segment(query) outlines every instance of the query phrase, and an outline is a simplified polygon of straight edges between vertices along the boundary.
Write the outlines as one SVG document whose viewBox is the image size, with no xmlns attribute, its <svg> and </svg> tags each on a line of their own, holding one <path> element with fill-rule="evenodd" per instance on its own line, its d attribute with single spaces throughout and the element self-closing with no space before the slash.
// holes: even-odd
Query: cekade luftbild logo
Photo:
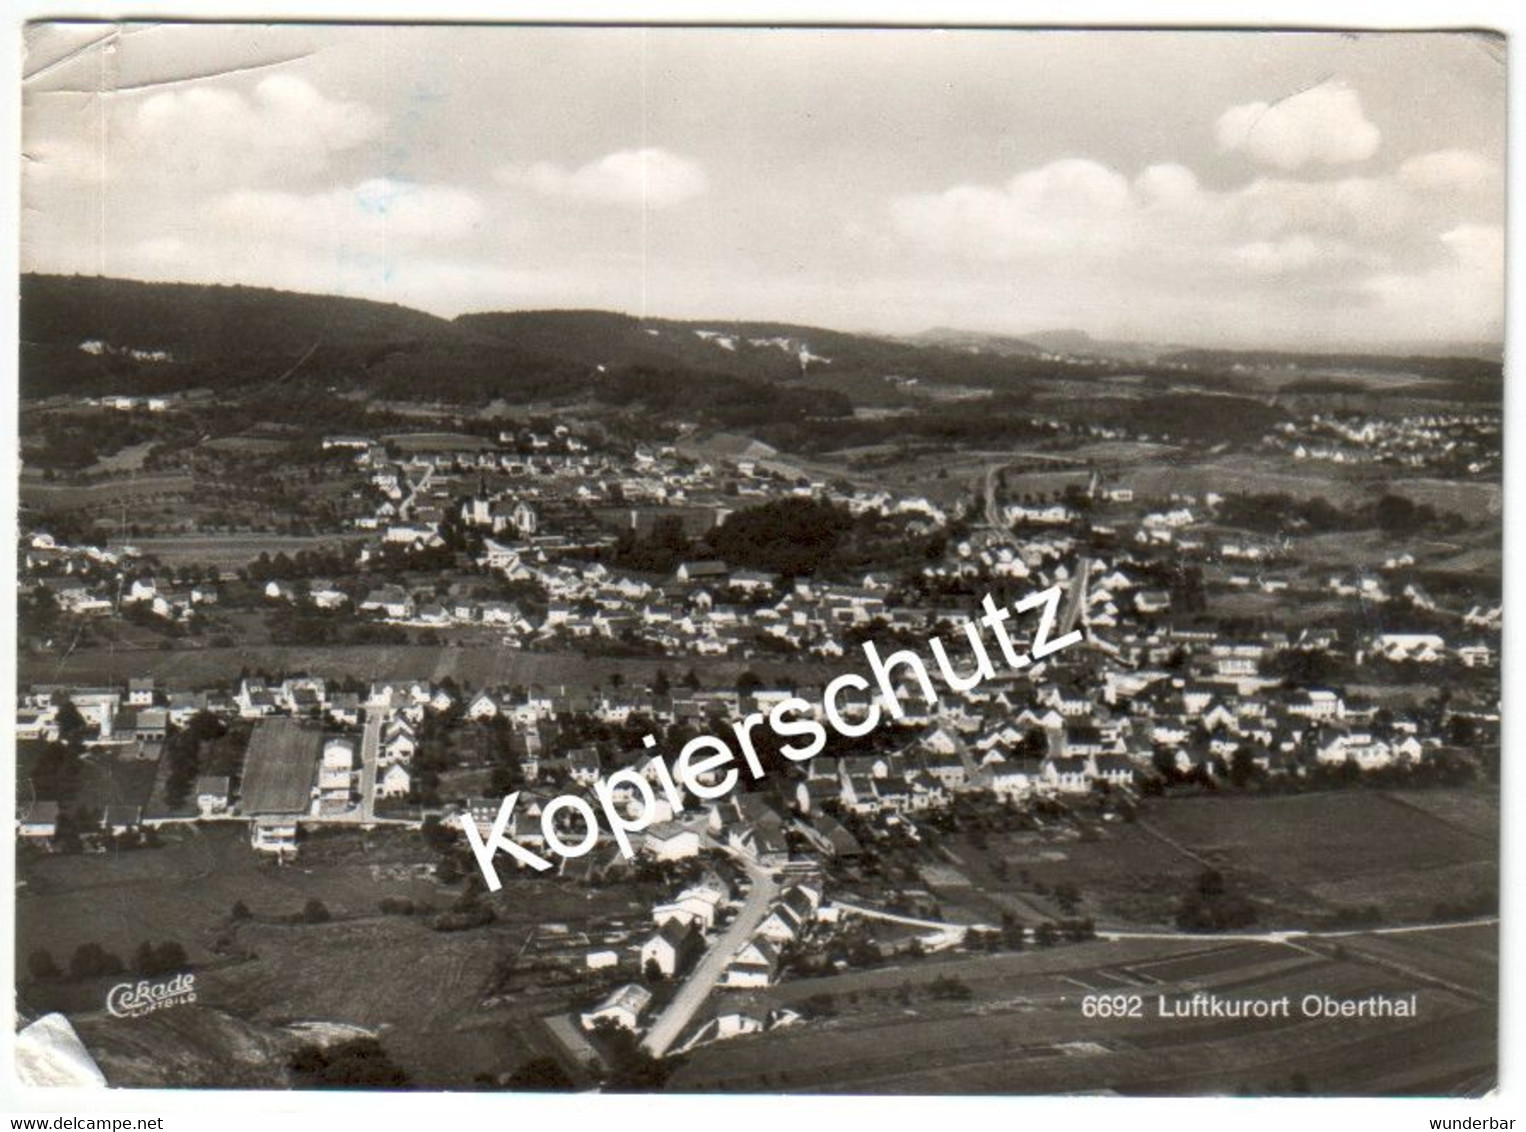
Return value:
<svg viewBox="0 0 1526 1132">
<path fill-rule="evenodd" d="M 124 983 L 114 986 L 108 994 L 106 1004 L 109 1014 L 121 1018 L 139 1017 L 173 1006 L 196 1002 L 195 974 L 183 973 L 166 981 L 156 983 L 145 980 L 134 983 Z"/>
</svg>

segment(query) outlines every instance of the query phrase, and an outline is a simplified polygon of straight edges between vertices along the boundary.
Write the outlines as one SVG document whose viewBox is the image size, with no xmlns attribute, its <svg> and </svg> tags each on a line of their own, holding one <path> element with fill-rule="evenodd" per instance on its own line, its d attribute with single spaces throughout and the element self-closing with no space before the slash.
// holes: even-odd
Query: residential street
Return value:
<svg viewBox="0 0 1526 1132">
<path fill-rule="evenodd" d="M 665 1009 L 652 1025 L 641 1047 L 656 1057 L 662 1057 L 683 1032 L 716 985 L 735 954 L 765 917 L 768 907 L 781 889 L 769 872 L 750 860 L 737 856 L 737 861 L 745 867 L 752 882 L 752 889 L 734 921 L 712 944 Z"/>
</svg>

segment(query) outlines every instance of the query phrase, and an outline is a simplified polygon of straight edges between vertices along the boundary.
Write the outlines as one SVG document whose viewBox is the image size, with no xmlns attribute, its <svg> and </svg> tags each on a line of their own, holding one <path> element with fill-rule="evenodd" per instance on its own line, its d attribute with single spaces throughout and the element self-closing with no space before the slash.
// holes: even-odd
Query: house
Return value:
<svg viewBox="0 0 1526 1132">
<path fill-rule="evenodd" d="M 703 949 L 702 938 L 694 925 L 670 920 L 660 926 L 656 932 L 642 943 L 640 953 L 642 972 L 648 972 L 653 965 L 664 978 L 673 978 L 683 974 Z"/>
<path fill-rule="evenodd" d="M 568 774 L 572 781 L 580 786 L 588 787 L 597 782 L 602 776 L 599 752 L 595 747 L 581 747 L 568 752 L 566 758 Z"/>
<path fill-rule="evenodd" d="M 168 713 L 166 709 L 156 708 L 142 708 L 137 711 L 132 728 L 133 737 L 142 742 L 163 742 L 166 738 L 168 723 Z"/>
<path fill-rule="evenodd" d="M 711 878 L 702 883 L 685 889 L 671 902 L 655 906 L 652 913 L 654 922 L 659 926 L 670 921 L 693 924 L 704 930 L 714 929 L 720 906 L 726 902 L 727 892 L 724 883 L 717 878 Z"/>
<path fill-rule="evenodd" d="M 56 709 L 24 709 L 18 709 L 16 716 L 16 737 L 18 741 L 37 740 L 56 741 L 58 737 L 57 714 Z"/>
<path fill-rule="evenodd" d="M 1383 633 L 1376 636 L 1372 643 L 1372 650 L 1390 661 L 1399 662 L 1411 661 L 1425 663 L 1433 663 L 1444 658 L 1446 647 L 1443 638 L 1436 634 L 1418 633 Z"/>
<path fill-rule="evenodd" d="M 764 963 L 744 961 L 739 959 L 728 965 L 719 982 L 719 986 L 744 988 L 753 987 L 767 987 L 773 982 L 775 967 Z"/>
<path fill-rule="evenodd" d="M 349 597 L 344 591 L 339 589 L 329 582 L 315 580 L 309 584 L 309 600 L 318 608 L 328 610 L 339 609 L 349 602 Z"/>
<path fill-rule="evenodd" d="M 370 592 L 361 603 L 360 608 L 361 612 L 379 612 L 389 619 L 403 620 L 411 618 L 414 612 L 414 604 L 412 598 L 399 586 L 389 585 Z"/>
<path fill-rule="evenodd" d="M 376 785 L 376 797 L 390 798 L 405 797 L 411 790 L 411 774 L 402 762 L 394 762 L 379 775 Z"/>
<path fill-rule="evenodd" d="M 479 721 L 495 718 L 498 713 L 498 704 L 491 694 L 485 690 L 478 692 L 469 703 L 465 713 L 468 718 Z"/>
<path fill-rule="evenodd" d="M 297 851 L 297 823 L 295 818 L 282 816 L 260 816 L 253 821 L 251 827 L 251 847 L 258 851 L 275 853 L 282 857 L 295 855 Z"/>
<path fill-rule="evenodd" d="M 798 939 L 804 927 L 804 921 L 796 909 L 781 900 L 774 903 L 755 931 L 755 936 L 778 943 L 789 942 Z"/>
<path fill-rule="evenodd" d="M 616 989 L 596 1007 L 580 1015 L 583 1028 L 592 1030 L 600 1021 L 606 1021 L 631 1031 L 636 1031 L 639 1027 L 641 1018 L 652 998 L 651 992 L 638 984 L 626 984 Z"/>
<path fill-rule="evenodd" d="M 295 588 L 291 583 L 271 578 L 264 587 L 264 595 L 267 599 L 293 603 L 297 601 L 297 594 Z"/>
<path fill-rule="evenodd" d="M 228 776 L 199 776 L 196 781 L 194 790 L 197 807 L 201 816 L 205 818 L 226 812 L 230 801 L 231 784 Z"/>
<path fill-rule="evenodd" d="M 1125 788 L 1133 785 L 1136 775 L 1136 766 L 1127 756 L 1116 754 L 1102 754 L 1094 757 L 1092 761 L 1095 780 L 1103 782 L 1114 788 Z"/>
<path fill-rule="evenodd" d="M 646 829 L 644 849 L 657 860 L 664 861 L 685 859 L 699 854 L 701 845 L 698 833 L 673 822 L 662 822 Z"/>
<path fill-rule="evenodd" d="M 591 971 L 607 970 L 616 968 L 619 964 L 619 956 L 617 952 L 612 950 L 589 951 L 585 956 L 585 964 L 587 969 Z"/>
<path fill-rule="evenodd" d="M 35 840 L 50 839 L 56 835 L 59 812 L 59 804 L 55 801 L 35 801 L 18 812 L 17 832 L 21 838 Z"/>
<path fill-rule="evenodd" d="M 132 707 L 152 707 L 155 701 L 156 683 L 152 678 L 129 679 L 128 688 L 128 705 Z"/>
<path fill-rule="evenodd" d="M 100 828 L 114 836 L 118 836 L 131 830 L 136 830 L 141 824 L 141 807 L 134 805 L 115 804 L 104 807 Z"/>
<path fill-rule="evenodd" d="M 700 583 L 707 582 L 717 584 L 725 584 L 729 573 L 726 563 L 716 560 L 682 561 L 675 571 L 675 580 L 684 583 Z"/>
</svg>

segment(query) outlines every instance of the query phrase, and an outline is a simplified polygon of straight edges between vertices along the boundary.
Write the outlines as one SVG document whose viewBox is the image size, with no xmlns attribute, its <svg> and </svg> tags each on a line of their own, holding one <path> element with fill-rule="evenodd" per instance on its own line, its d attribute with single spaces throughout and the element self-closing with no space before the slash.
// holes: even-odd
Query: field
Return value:
<svg viewBox="0 0 1526 1132">
<path fill-rule="evenodd" d="M 255 727 L 250 740 L 243 773 L 242 806 L 246 814 L 294 814 L 306 811 L 320 755 L 321 734 L 290 719 L 262 721 Z"/>
<path fill-rule="evenodd" d="M 227 687 L 244 670 L 316 675 L 332 679 L 452 679 L 469 687 L 540 684 L 586 687 L 607 683 L 616 672 L 629 684 L 650 681 L 661 667 L 675 680 L 692 669 L 708 687 L 734 686 L 738 675 L 751 669 L 766 680 L 787 672 L 792 682 L 825 681 L 843 669 L 825 662 L 768 659 L 738 660 L 686 656 L 636 659 L 585 656 L 574 652 L 537 652 L 499 646 L 388 645 L 338 645 L 330 646 L 259 646 L 239 648 L 117 649 L 95 647 L 73 650 L 62 657 L 24 654 L 17 658 L 20 682 L 64 682 L 86 685 L 123 682 L 130 677 L 153 677 L 162 684 L 179 688 Z"/>
<path fill-rule="evenodd" d="M 165 828 L 166 848 L 96 856 L 23 856 L 16 922 L 18 956 L 44 947 L 64 966 L 77 945 L 92 941 L 129 960 L 140 941 L 176 940 L 186 948 L 197 976 L 198 1006 L 256 1025 L 262 1034 L 297 1021 L 336 1023 L 374 1030 L 415 1079 L 439 1087 L 468 1087 L 477 1073 L 506 1073 L 535 1053 L 556 1048 L 543 1034 L 538 1018 L 592 996 L 585 987 L 527 991 L 501 1003 L 482 1003 L 500 957 L 518 953 L 534 926 L 554 922 L 577 928 L 596 919 L 643 914 L 656 894 L 650 885 L 627 883 L 596 890 L 516 877 L 492 901 L 499 921 L 485 928 L 453 933 L 435 932 L 419 917 L 381 916 L 376 909 L 381 899 L 398 896 L 444 909 L 458 893 L 432 879 L 429 853 L 417 835 L 394 831 L 325 833 L 305 840 L 298 863 L 280 868 L 249 849 L 244 822 Z M 109 979 L 25 987 L 24 998 L 31 1008 L 61 1008 L 86 1031 L 98 1021 Z M 288 922 L 311 899 L 321 900 L 334 918 L 324 925 Z M 228 913 L 237 900 L 246 903 L 253 918 L 235 923 Z M 237 1069 L 224 1059 L 211 1068 L 235 1082 Z M 178 1083 L 219 1084 L 226 1078 L 203 1076 Z"/>
<path fill-rule="evenodd" d="M 88 474 L 112 474 L 126 472 L 136 472 L 141 469 L 147 456 L 154 446 L 153 441 L 126 447 L 111 455 L 102 457 L 84 471 Z"/>
<path fill-rule="evenodd" d="M 129 477 L 115 477 L 86 485 L 44 482 L 27 476 L 21 479 L 20 496 L 23 505 L 42 505 L 64 509 L 96 507 L 109 503 L 123 503 L 155 496 L 185 495 L 194 491 L 196 481 L 189 473 L 156 473 Z"/>
<path fill-rule="evenodd" d="M 807 1005 L 815 996 L 830 995 L 835 1018 L 691 1051 L 671 1085 L 684 1090 L 1043 1094 L 1108 1091 L 1138 1096 L 1288 1092 L 1297 1076 L 1321 1095 L 1480 1092 L 1493 1085 L 1495 1061 L 1493 990 L 1497 952 L 1487 934 L 1475 938 L 1459 971 L 1451 932 L 1405 938 L 1402 966 L 1367 948 L 1369 936 L 1335 948 L 1327 945 L 1225 944 L 1203 939 L 1102 942 L 990 957 L 941 959 L 909 967 L 788 982 L 765 993 L 766 1001 Z M 1157 1002 L 1202 990 L 1230 998 L 1290 998 L 1289 1017 L 1245 1020 L 1162 1017 Z M 1306 1019 L 1299 1008 L 1304 995 L 1418 995 L 1417 1020 Z M 1139 1018 L 1086 1018 L 1082 998 L 1098 991 L 1140 997 Z M 937 1000 L 927 986 L 936 977 L 955 977 L 971 990 L 966 1003 Z M 1429 970 L 1438 961 L 1449 967 L 1444 978 Z"/>
<path fill-rule="evenodd" d="M 131 540 L 131 544 L 144 555 L 157 558 L 163 565 L 171 567 L 194 565 L 232 568 L 245 567 L 263 552 L 272 556 L 283 552 L 290 556 L 302 551 L 353 546 L 362 537 L 353 535 L 295 536 L 255 532 L 225 534 L 148 537 Z"/>
<path fill-rule="evenodd" d="M 1121 471 L 1118 478 L 1118 485 L 1132 488 L 1138 497 L 1162 498 L 1174 493 L 1192 494 L 1201 498 L 1206 492 L 1284 493 L 1299 499 L 1323 497 L 1336 506 L 1347 507 L 1363 502 L 1373 493 L 1368 485 L 1354 480 L 1337 478 L 1326 471 L 1316 474 L 1300 475 L 1288 471 L 1289 462 L 1241 454 L 1205 463 L 1187 465 L 1164 462 Z"/>
<path fill-rule="evenodd" d="M 1431 919 L 1435 904 L 1498 886 L 1498 798 L 1467 791 L 1415 791 L 1398 794 L 1370 791 L 1341 792 L 1262 798 L 1185 798 L 1150 810 L 1150 827 L 1223 869 L 1240 882 L 1246 892 L 1262 898 L 1286 915 L 1314 916 L 1341 907 L 1376 904 L 1387 922 L 1400 923 Z M 1474 816 L 1473 823 L 1458 823 L 1433 815 L 1449 806 Z M 1494 825 L 1482 818 L 1492 810 Z"/>
<path fill-rule="evenodd" d="M 996 922 L 1004 911 L 1031 925 L 1059 914 L 1048 894 L 1059 884 L 1079 889 L 1082 913 L 1109 927 L 1170 927 L 1181 898 L 1208 865 L 1221 869 L 1240 893 L 1258 904 L 1262 928 L 1319 927 L 1343 911 L 1376 904 L 1386 924 L 1432 920 L 1435 905 L 1498 887 L 1498 798 L 1483 791 L 1420 790 L 1398 793 L 1353 790 L 1300 795 L 1180 797 L 1148 802 L 1138 822 L 1096 826 L 1084 841 L 1068 830 L 985 834 L 984 847 L 977 847 L 966 834 L 944 844 L 947 855 L 923 875 L 950 917 Z"/>
<path fill-rule="evenodd" d="M 1474 520 L 1489 516 L 1499 517 L 1502 513 L 1502 485 L 1497 482 L 1479 482 L 1418 478 L 1395 481 L 1390 487 L 1393 492 L 1407 497 L 1418 504 L 1428 504 L 1440 511 L 1454 512 Z"/>
</svg>

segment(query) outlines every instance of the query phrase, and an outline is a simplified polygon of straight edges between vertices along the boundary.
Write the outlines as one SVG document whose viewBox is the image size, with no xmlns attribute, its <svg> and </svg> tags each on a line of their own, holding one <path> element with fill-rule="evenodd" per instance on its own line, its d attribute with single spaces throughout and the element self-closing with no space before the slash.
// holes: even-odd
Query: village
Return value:
<svg viewBox="0 0 1526 1132">
<path fill-rule="evenodd" d="M 851 664 L 859 642 L 941 637 L 961 665 L 960 638 L 988 593 L 1063 586 L 1062 631 L 1080 630 L 1083 646 L 928 703 L 907 674 L 895 726 L 794 767 L 766 750 L 778 771 L 748 793 L 661 813 L 637 838 L 641 860 L 690 876 L 651 910 L 650 931 L 614 930 L 557 961 L 604 991 L 578 1017 L 581 1033 L 632 1032 L 650 1056 L 803 1021 L 799 1010 L 727 1008 L 732 996 L 774 985 L 800 962 L 847 962 L 843 924 L 889 921 L 918 956 L 1024 935 L 1025 925 L 943 915 L 924 893 L 867 884 L 861 862 L 885 844 L 914 846 L 951 812 L 1122 819 L 1145 798 L 1182 789 L 1460 782 L 1497 773 L 1499 607 L 1430 595 L 1403 552 L 1358 573 L 1313 568 L 1290 541 L 1236 523 L 1238 499 L 1226 492 L 1143 494 L 1096 470 L 1044 500 L 1015 490 L 1019 470 L 991 468 L 984 490 L 947 504 L 800 477 L 762 452 L 695 461 L 664 444 L 614 454 L 558 425 L 470 443 L 431 435 L 424 451 L 359 436 L 326 437 L 324 449 L 346 454 L 366 505 L 348 567 L 333 554 L 236 570 L 157 569 L 130 545 L 69 544 L 40 528 L 25 531 L 21 554 L 27 592 L 52 605 L 54 630 L 143 614 L 205 638 L 228 611 L 380 626 L 426 641 L 451 632 L 521 652 L 614 647 L 651 665 L 651 680 L 472 686 L 453 679 L 355 679 L 277 671 L 183 685 L 141 676 L 116 687 L 28 685 L 17 703 L 17 739 L 33 755 L 16 834 L 28 852 L 101 850 L 183 823 L 237 823 L 252 853 L 280 864 L 303 860 L 303 841 L 323 828 L 492 831 L 503 792 L 518 794 L 509 836 L 524 847 L 545 846 L 546 820 L 592 850 L 557 865 L 565 883 L 584 883 L 622 865 L 608 830 L 584 829 L 575 814 L 542 815 L 559 790 L 594 800 L 609 775 L 631 770 L 656 783 L 656 759 L 638 740 L 649 733 L 672 745 L 795 698 L 820 706 L 822 677 L 788 679 L 799 658 Z M 929 548 L 840 581 L 685 556 L 705 533 L 756 507 L 828 509 Z M 1263 601 L 1324 604 L 1332 625 L 1202 612 L 1220 596 L 1249 592 Z M 740 660 L 751 667 L 731 684 L 667 671 L 687 658 Z M 1052 940 L 1093 930 L 1057 905 L 1023 921 Z M 841 712 L 856 721 L 883 706 L 881 692 L 849 688 Z M 666 539 L 666 573 L 619 564 Z M 1385 609 L 1381 621 L 1334 611 Z M 1447 685 L 1442 699 L 1403 689 Z"/>
</svg>

